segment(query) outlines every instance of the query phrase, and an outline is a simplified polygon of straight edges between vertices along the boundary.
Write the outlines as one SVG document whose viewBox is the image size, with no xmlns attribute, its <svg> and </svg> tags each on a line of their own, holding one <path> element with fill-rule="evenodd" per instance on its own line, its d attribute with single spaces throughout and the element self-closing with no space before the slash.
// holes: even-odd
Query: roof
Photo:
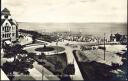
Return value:
<svg viewBox="0 0 128 81">
<path fill-rule="evenodd" d="M 11 15 L 9 10 L 6 8 L 5 8 L 1 11 L 1 15 Z"/>
<path fill-rule="evenodd" d="M 4 23 L 5 19 L 1 19 L 1 25 Z"/>
<path fill-rule="evenodd" d="M 16 23 L 11 19 L 9 19 L 10 24 L 12 25 L 16 25 Z"/>
<path fill-rule="evenodd" d="M 4 12 L 11 12 L 6 8 L 5 8 L 1 11 Z"/>
<path fill-rule="evenodd" d="M 9 23 L 12 25 L 16 25 L 18 24 L 11 19 L 8 19 Z M 1 19 L 1 26 L 5 21 L 7 19 Z"/>
<path fill-rule="evenodd" d="M 17 23 L 12 19 L 4 18 L 6 19 L 1 19 L 1 25 L 6 21 L 4 20 L 8 20 L 11 25 L 17 25 Z M 1 15 L 7 16 L 10 15 L 10 11 L 6 8 L 5 8 L 1 11 Z"/>
</svg>

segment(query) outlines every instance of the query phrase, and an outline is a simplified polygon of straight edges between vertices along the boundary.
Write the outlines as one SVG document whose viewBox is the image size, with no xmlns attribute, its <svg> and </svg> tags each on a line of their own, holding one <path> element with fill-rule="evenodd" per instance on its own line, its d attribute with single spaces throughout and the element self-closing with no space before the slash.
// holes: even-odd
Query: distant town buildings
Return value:
<svg viewBox="0 0 128 81">
<path fill-rule="evenodd" d="M 126 44 L 127 42 L 127 38 L 128 36 L 126 35 L 122 35 L 118 33 L 114 34 L 115 35 L 111 34 L 110 37 L 110 42 L 119 42 L 123 44 Z"/>
<path fill-rule="evenodd" d="M 12 19 L 10 12 L 7 8 L 4 8 L 1 12 L 1 45 L 7 40 L 9 40 L 11 42 L 16 41 L 18 36 L 18 30 L 17 32 L 18 26 L 18 25 L 14 19 Z"/>
<path fill-rule="evenodd" d="M 112 33 L 110 36 L 110 42 L 114 42 L 115 41 L 115 37 Z"/>
</svg>

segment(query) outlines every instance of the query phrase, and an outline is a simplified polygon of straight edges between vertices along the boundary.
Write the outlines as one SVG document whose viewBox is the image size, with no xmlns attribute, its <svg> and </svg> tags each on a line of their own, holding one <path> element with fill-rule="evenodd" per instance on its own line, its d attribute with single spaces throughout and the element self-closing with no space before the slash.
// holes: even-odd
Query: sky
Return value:
<svg viewBox="0 0 128 81">
<path fill-rule="evenodd" d="M 118 23 L 126 23 L 127 21 L 127 0 L 1 0 L 2 4 L 2 9 L 6 7 L 7 8 L 9 9 L 11 13 L 13 18 L 15 18 L 16 21 L 21 22 L 46 22 L 67 23 L 80 22 L 85 23 L 92 22 L 90 23 L 96 22 L 100 23 L 104 22 L 107 23 L 105 22 L 111 23 L 109 22 Z"/>
</svg>

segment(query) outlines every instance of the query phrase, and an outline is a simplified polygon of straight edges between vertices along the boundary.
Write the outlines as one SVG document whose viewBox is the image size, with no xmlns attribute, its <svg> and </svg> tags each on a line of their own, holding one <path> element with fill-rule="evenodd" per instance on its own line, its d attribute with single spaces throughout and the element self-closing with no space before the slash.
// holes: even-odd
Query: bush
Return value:
<svg viewBox="0 0 128 81">
<path fill-rule="evenodd" d="M 64 74 L 71 75 L 75 74 L 75 69 L 74 64 L 69 64 L 64 70 Z"/>
</svg>

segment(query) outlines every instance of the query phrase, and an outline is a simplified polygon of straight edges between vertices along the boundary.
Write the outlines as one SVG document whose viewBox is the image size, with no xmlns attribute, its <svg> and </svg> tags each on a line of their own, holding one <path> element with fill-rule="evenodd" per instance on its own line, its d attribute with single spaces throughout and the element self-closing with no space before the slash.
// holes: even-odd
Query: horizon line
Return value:
<svg viewBox="0 0 128 81">
<path fill-rule="evenodd" d="M 39 24 L 44 23 L 58 23 L 62 24 L 60 23 L 65 24 L 72 23 L 70 24 L 74 23 L 87 24 L 99 24 L 97 23 L 102 24 L 127 24 L 127 22 L 39 22 L 27 21 L 16 21 L 19 23 L 41 23 Z"/>
</svg>

